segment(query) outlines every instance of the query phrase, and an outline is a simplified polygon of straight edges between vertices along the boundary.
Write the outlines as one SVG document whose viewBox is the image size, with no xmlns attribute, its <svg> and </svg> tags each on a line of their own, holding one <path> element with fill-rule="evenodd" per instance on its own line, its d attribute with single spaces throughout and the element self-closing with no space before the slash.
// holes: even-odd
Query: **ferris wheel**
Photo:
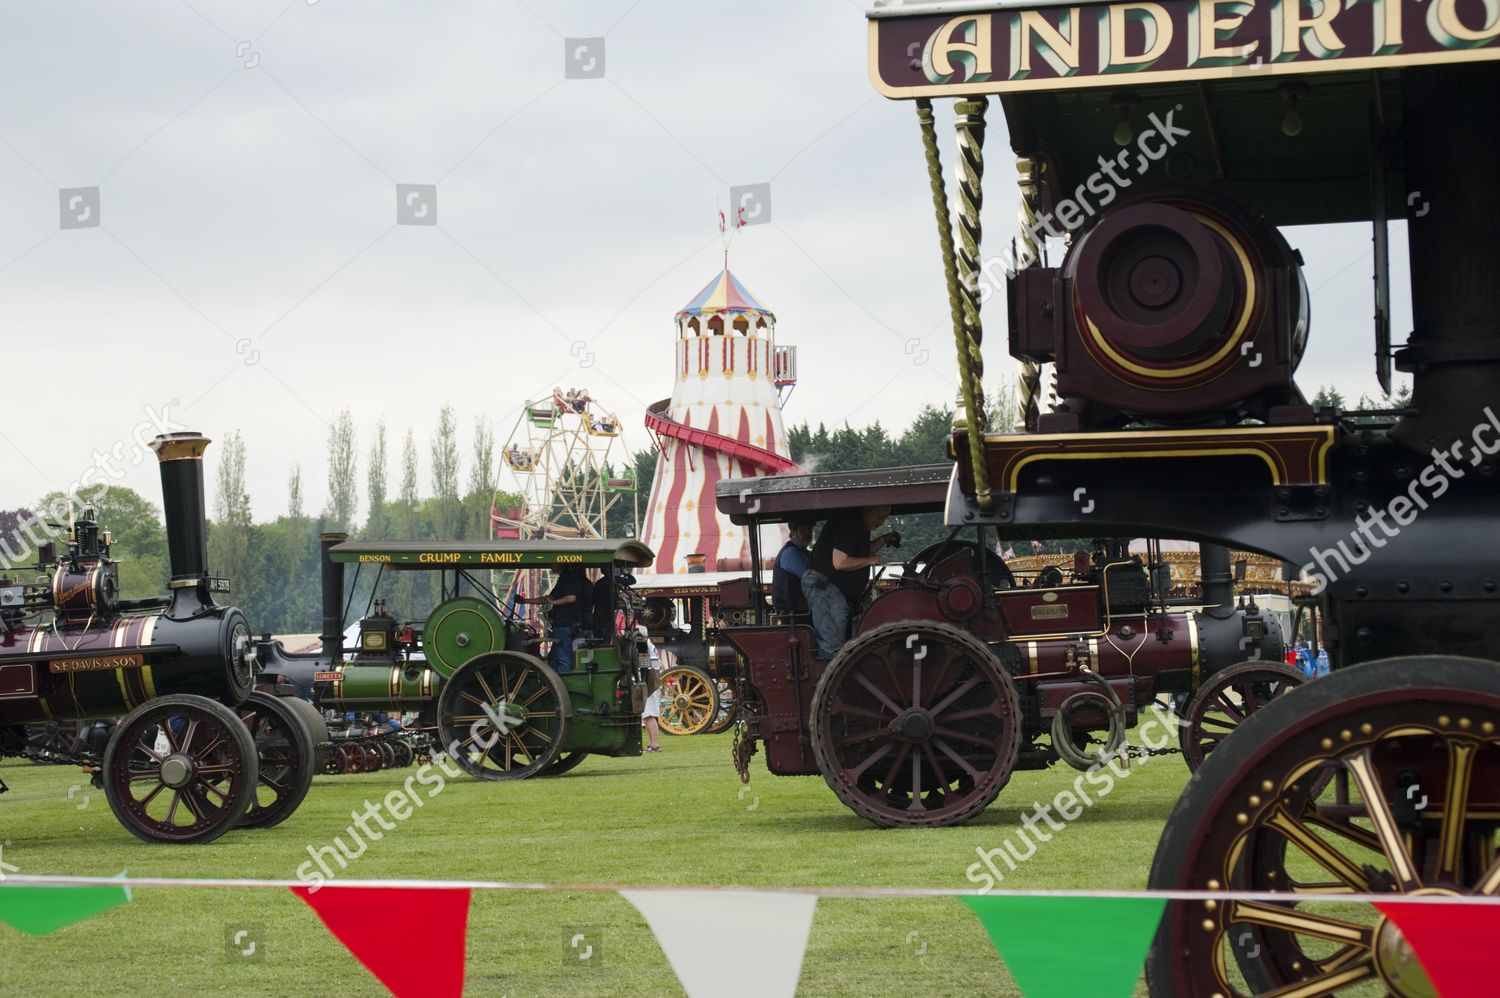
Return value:
<svg viewBox="0 0 1500 998">
<path fill-rule="evenodd" d="M 606 535 L 606 514 L 621 495 L 608 477 L 612 447 L 620 435 L 621 423 L 616 415 L 591 398 L 587 389 L 555 389 L 550 397 L 528 402 L 501 451 L 503 466 L 492 506 L 492 536 L 498 538 L 600 538 Z M 524 508 L 513 508 L 516 492 L 524 498 Z"/>
</svg>

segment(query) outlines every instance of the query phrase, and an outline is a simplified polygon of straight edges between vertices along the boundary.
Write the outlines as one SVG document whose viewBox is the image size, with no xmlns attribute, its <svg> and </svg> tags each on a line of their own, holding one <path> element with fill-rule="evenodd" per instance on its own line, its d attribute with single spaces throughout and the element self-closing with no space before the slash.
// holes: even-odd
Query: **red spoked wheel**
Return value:
<svg viewBox="0 0 1500 998">
<path fill-rule="evenodd" d="M 1266 661 L 1241 663 L 1214 674 L 1190 701 L 1184 720 L 1181 747 L 1184 759 L 1191 770 L 1196 771 L 1210 752 L 1249 716 L 1273 700 L 1308 682 L 1308 678 L 1301 672 L 1283 663 Z"/>
<path fill-rule="evenodd" d="M 877 824 L 887 826 L 944 826 L 964 821 L 990 805 L 1008 780 L 1017 759 L 1021 719 L 1014 685 L 988 646 L 959 628 L 929 621 L 903 621 L 880 627 L 851 641 L 837 655 L 820 678 L 812 703 L 811 739 L 823 778 L 848 807 Z"/>
<path fill-rule="evenodd" d="M 1264 705 L 1218 745 L 1191 781 L 1166 824 L 1149 880 L 1153 889 L 1242 890 L 1285 892 L 1286 902 L 1272 904 L 1236 900 L 1171 902 L 1147 963 L 1153 996 L 1385 994 L 1406 998 L 1435 995 L 1433 986 L 1395 924 L 1368 906 L 1338 902 L 1340 893 L 1475 895 L 1500 895 L 1500 664 L 1469 659 L 1432 657 L 1383 660 L 1341 671 Z"/>
<path fill-rule="evenodd" d="M 181 694 L 158 697 L 133 710 L 116 728 L 105 750 L 103 769 L 104 790 L 111 809 L 127 829 L 141 840 L 183 843 L 212 841 L 237 824 L 253 802 L 258 778 L 256 744 L 235 711 L 201 696 Z"/>
</svg>

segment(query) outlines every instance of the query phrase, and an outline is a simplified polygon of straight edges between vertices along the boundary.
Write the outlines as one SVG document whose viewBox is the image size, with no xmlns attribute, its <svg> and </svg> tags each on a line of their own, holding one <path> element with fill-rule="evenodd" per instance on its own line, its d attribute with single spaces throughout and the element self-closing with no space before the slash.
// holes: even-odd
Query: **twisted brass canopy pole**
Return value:
<svg viewBox="0 0 1500 998">
<path fill-rule="evenodd" d="M 992 501 L 983 442 L 984 417 L 980 347 L 983 335 L 979 315 L 978 287 L 981 190 L 983 168 L 982 147 L 986 98 L 959 102 L 960 194 L 963 204 L 959 222 L 963 240 L 962 255 L 956 250 L 935 130 L 932 103 L 924 98 L 916 101 L 936 217 L 950 307 L 954 328 L 963 412 L 954 428 L 966 429 L 977 500 L 982 508 L 988 508 Z"/>
</svg>

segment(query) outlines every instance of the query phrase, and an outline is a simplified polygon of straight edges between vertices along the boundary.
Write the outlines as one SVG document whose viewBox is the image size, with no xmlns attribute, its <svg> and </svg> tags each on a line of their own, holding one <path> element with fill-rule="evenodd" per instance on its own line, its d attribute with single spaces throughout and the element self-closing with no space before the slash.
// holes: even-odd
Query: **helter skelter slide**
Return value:
<svg viewBox="0 0 1500 998">
<path fill-rule="evenodd" d="M 775 314 L 756 300 L 725 266 L 677 315 L 673 396 L 651 406 L 644 419 L 661 452 L 642 528 L 642 540 L 657 552 L 656 570 L 660 574 L 748 570 L 749 548 L 745 530 L 720 517 L 715 508 L 715 486 L 720 479 L 752 477 L 795 471 L 781 419 L 783 391 L 796 383 L 796 347 L 775 345 Z"/>
</svg>

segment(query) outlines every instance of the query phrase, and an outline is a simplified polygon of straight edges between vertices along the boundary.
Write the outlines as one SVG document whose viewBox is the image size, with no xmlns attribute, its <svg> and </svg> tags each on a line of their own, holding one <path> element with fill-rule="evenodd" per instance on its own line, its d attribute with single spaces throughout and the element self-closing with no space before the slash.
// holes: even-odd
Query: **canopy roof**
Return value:
<svg viewBox="0 0 1500 998">
<path fill-rule="evenodd" d="M 334 546 L 329 553 L 334 562 L 382 564 L 395 568 L 428 570 L 464 567 L 488 568 L 581 566 L 598 567 L 613 565 L 636 568 L 649 566 L 655 559 L 654 551 L 637 541 L 604 539 L 558 539 L 552 540 L 432 541 L 347 541 Z"/>
<path fill-rule="evenodd" d="M 837 511 L 880 505 L 890 506 L 895 513 L 935 512 L 944 509 L 954 466 L 950 463 L 861 471 L 795 475 L 782 475 L 719 481 L 716 486 L 717 507 L 737 524 L 755 521 L 779 521 L 798 517 L 820 520 Z"/>
<path fill-rule="evenodd" d="M 676 314 L 680 318 L 725 315 L 759 314 L 775 320 L 774 314 L 757 300 L 727 268 L 709 282 L 698 295 Z"/>
</svg>

